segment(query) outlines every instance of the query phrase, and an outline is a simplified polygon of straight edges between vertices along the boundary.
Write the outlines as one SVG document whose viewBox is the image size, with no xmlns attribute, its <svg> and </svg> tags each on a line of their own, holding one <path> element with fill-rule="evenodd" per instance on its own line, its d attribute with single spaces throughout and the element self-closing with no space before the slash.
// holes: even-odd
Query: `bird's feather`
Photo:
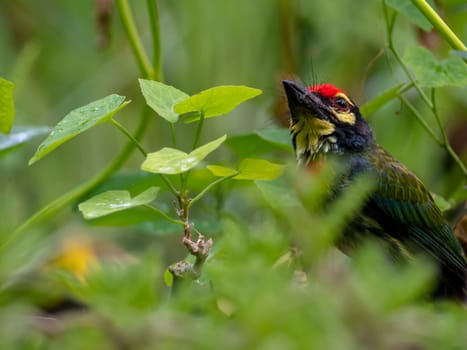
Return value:
<svg viewBox="0 0 467 350">
<path fill-rule="evenodd" d="M 378 145 L 370 152 L 365 152 L 371 167 L 371 171 L 376 173 L 377 183 L 376 189 L 370 200 L 371 205 L 376 206 L 381 215 L 387 217 L 380 220 L 389 222 L 393 227 L 386 227 L 387 230 L 394 231 L 403 229 L 398 238 L 409 243 L 413 243 L 432 254 L 437 259 L 441 261 L 447 260 L 461 270 L 466 268 L 466 261 L 462 254 L 462 249 L 429 192 L 423 184 L 415 175 Z"/>
</svg>

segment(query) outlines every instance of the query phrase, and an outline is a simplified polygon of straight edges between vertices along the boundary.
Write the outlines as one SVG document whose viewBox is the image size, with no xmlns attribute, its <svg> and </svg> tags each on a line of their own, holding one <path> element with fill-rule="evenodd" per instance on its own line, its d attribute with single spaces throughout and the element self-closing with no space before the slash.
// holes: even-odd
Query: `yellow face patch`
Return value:
<svg viewBox="0 0 467 350">
<path fill-rule="evenodd" d="M 333 109 L 333 113 L 336 118 L 340 121 L 348 124 L 353 125 L 355 124 L 356 118 L 353 112 L 349 111 L 344 111 L 336 109 Z M 347 96 L 343 93 L 340 92 L 335 95 L 335 98 L 339 97 L 345 100 L 346 100 L 349 105 L 349 106 L 353 106 L 353 104 Z"/>
<path fill-rule="evenodd" d="M 299 121 L 291 126 L 291 130 L 295 137 L 295 145 L 297 154 L 302 154 L 306 149 L 313 151 L 317 149 L 319 142 L 319 137 L 332 134 L 335 130 L 335 126 L 331 123 L 325 120 L 320 119 L 316 118 L 301 118 Z"/>
<path fill-rule="evenodd" d="M 342 122 L 352 125 L 354 125 L 356 120 L 355 115 L 351 112 L 347 112 L 335 111 L 334 115 L 335 115 L 337 119 L 338 119 Z"/>
</svg>

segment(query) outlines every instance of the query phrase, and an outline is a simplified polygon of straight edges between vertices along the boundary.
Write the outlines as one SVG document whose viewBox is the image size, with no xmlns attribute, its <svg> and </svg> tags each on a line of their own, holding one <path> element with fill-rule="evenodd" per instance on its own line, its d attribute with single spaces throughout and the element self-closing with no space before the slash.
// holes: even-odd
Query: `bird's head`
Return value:
<svg viewBox="0 0 467 350">
<path fill-rule="evenodd" d="M 291 113 L 290 126 L 293 144 L 298 159 L 306 163 L 318 159 L 327 153 L 345 154 L 352 152 L 360 152 L 374 142 L 372 130 L 360 113 L 359 109 L 351 99 L 340 89 L 330 84 L 322 84 L 306 87 L 289 80 L 284 80 L 283 83 Z"/>
</svg>

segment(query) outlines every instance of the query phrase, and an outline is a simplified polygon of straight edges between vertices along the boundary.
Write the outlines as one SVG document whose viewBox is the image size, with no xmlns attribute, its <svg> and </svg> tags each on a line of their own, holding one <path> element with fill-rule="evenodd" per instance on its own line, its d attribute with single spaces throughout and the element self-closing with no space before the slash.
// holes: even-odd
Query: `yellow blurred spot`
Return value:
<svg viewBox="0 0 467 350">
<path fill-rule="evenodd" d="M 84 282 L 86 274 L 89 272 L 90 268 L 95 267 L 99 265 L 95 250 L 92 241 L 84 237 L 74 236 L 64 240 L 62 243 L 58 253 L 53 259 L 51 259 L 47 265 L 66 270 L 70 272 L 77 277 L 80 281 Z"/>
</svg>

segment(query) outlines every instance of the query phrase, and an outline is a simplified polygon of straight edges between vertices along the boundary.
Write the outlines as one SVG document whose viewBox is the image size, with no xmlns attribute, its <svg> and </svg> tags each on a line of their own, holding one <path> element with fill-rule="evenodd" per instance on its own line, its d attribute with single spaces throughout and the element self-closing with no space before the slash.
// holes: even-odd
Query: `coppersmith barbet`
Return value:
<svg viewBox="0 0 467 350">
<path fill-rule="evenodd" d="M 365 173 L 376 178 L 376 185 L 360 212 L 346 227 L 337 246 L 346 252 L 363 238 L 372 237 L 382 240 L 411 254 L 421 252 L 431 256 L 438 266 L 438 278 L 434 296 L 464 299 L 466 292 L 467 262 L 460 245 L 429 192 L 420 180 L 402 164 L 376 143 L 372 129 L 362 116 L 357 105 L 341 90 L 330 84 L 323 84 L 307 87 L 286 79 L 283 83 L 291 113 L 290 128 L 293 144 L 298 161 L 306 166 L 325 158 L 331 156 L 348 168 L 344 175 L 339 177 L 332 196 L 348 187 L 355 177 Z"/>
</svg>

